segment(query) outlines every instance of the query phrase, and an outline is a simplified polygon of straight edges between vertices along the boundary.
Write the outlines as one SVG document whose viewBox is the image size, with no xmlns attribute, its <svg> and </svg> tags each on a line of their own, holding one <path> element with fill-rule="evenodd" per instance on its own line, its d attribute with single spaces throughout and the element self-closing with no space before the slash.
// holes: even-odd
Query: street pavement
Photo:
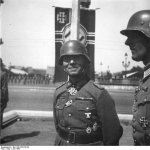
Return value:
<svg viewBox="0 0 150 150">
<path fill-rule="evenodd" d="M 2 130 L 2 135 L 3 143 L 0 145 L 5 146 L 46 146 L 53 146 L 56 134 L 55 127 L 54 129 L 54 124 L 53 120 L 31 119 L 28 119 L 24 120 L 18 121 L 13 124 Z M 120 146 L 132 146 L 133 144 L 132 133 L 132 129 L 130 125 L 122 123 L 123 128 L 124 132 L 123 135 L 120 140 Z"/>
<path fill-rule="evenodd" d="M 5 112 L 15 109 L 20 110 L 28 110 L 47 111 L 52 111 L 53 99 L 53 95 L 55 88 L 53 87 L 30 87 L 13 86 L 9 87 L 9 100 L 6 110 L 5 108 Z M 132 90 L 124 90 L 120 89 L 112 90 L 108 89 L 109 93 L 111 94 L 115 101 L 116 109 L 118 114 L 132 114 L 132 108 L 134 96 L 134 91 Z"/>
</svg>

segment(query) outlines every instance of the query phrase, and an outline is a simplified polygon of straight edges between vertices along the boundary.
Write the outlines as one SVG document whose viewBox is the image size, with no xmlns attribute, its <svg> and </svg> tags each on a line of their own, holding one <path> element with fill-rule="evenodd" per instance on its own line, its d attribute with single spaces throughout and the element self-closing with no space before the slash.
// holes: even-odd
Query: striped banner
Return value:
<svg viewBox="0 0 150 150">
<path fill-rule="evenodd" d="M 60 49 L 63 43 L 69 40 L 70 40 L 70 36 L 71 20 L 71 14 L 72 12 L 70 8 L 65 8 L 55 7 L 55 49 L 55 67 L 54 82 L 59 82 L 66 81 L 67 79 L 67 73 L 66 75 L 62 68 L 62 67 L 58 65 L 58 61 L 60 56 Z M 80 42 L 84 44 L 86 46 L 88 53 L 89 57 L 91 58 L 91 62 L 90 67 L 88 73 L 93 80 L 94 80 L 94 56 L 95 38 L 95 10 L 85 9 L 80 9 L 80 21 L 79 38 Z"/>
</svg>

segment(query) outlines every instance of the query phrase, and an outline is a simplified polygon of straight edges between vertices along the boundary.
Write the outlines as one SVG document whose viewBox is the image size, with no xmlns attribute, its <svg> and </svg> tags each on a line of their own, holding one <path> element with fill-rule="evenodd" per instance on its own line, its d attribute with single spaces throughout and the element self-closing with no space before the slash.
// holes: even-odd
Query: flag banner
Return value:
<svg viewBox="0 0 150 150">
<path fill-rule="evenodd" d="M 58 62 L 60 55 L 60 49 L 63 43 L 64 43 L 70 39 L 70 35 L 71 21 L 71 16 L 72 10 L 69 8 L 65 8 L 55 7 L 55 65 L 54 82 L 62 82 L 67 80 L 67 74 L 64 72 L 63 67 L 58 64 Z M 94 61 L 95 35 L 95 10 L 87 9 L 80 9 L 80 22 L 79 37 L 79 41 L 85 45 L 87 49 L 89 57 L 90 57 L 91 61 L 91 63 L 88 72 L 89 76 L 94 80 L 94 69 L 95 71 Z"/>
</svg>

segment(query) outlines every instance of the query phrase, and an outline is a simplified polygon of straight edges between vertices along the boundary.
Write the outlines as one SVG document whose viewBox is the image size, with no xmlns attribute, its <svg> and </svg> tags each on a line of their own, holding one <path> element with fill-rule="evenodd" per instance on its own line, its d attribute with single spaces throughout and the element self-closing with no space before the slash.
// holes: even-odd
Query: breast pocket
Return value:
<svg viewBox="0 0 150 150">
<path fill-rule="evenodd" d="M 75 105 L 76 105 L 78 110 L 91 110 L 95 109 L 95 106 L 93 98 L 87 98 L 81 97 L 77 97 L 76 100 Z"/>
<path fill-rule="evenodd" d="M 55 107 L 57 110 L 61 110 L 64 109 L 65 105 L 65 103 L 57 103 Z"/>
<path fill-rule="evenodd" d="M 143 117 L 145 120 L 145 124 L 147 121 L 149 128 L 150 126 L 150 94 L 144 93 L 142 94 L 141 94 L 138 100 L 138 119 L 140 124 L 142 125 L 142 122 L 144 125 Z"/>
<path fill-rule="evenodd" d="M 65 105 L 65 99 L 63 98 L 59 98 L 57 101 L 56 105 L 55 106 L 56 118 L 58 122 L 63 122 L 61 120 L 65 119 L 63 117 L 63 116 Z"/>
<path fill-rule="evenodd" d="M 147 93 L 141 92 L 140 92 L 137 97 L 137 104 L 140 108 L 140 105 L 145 105 L 145 103 L 148 103 L 149 99 L 148 101 L 148 97 L 149 97 Z"/>
<path fill-rule="evenodd" d="M 81 118 L 85 118 L 89 119 L 96 115 L 96 109 L 95 104 L 92 98 L 81 98 L 83 99 L 79 98 L 76 98 L 75 104 L 74 105 L 78 113 L 78 116 L 79 114 Z"/>
<path fill-rule="evenodd" d="M 145 98 L 145 102 L 146 114 L 146 119 L 147 117 L 149 124 L 149 128 L 150 126 L 150 93 L 148 96 L 147 94 Z"/>
</svg>

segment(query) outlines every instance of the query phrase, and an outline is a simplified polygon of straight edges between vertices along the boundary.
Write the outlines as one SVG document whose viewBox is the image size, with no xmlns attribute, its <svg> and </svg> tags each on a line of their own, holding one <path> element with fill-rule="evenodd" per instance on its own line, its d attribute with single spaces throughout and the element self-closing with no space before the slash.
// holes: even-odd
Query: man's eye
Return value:
<svg viewBox="0 0 150 150">
<path fill-rule="evenodd" d="M 64 58 L 64 61 L 69 61 L 69 59 L 68 58 Z"/>
</svg>

